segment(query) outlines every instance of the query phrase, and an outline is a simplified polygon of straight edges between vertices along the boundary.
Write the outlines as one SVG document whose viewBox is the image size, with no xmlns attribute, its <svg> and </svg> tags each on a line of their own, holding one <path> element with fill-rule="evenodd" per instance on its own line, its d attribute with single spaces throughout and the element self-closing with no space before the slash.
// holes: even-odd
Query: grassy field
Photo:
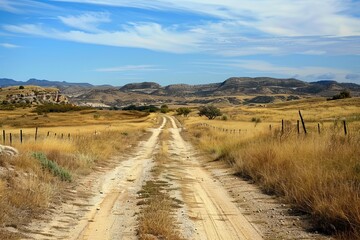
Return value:
<svg viewBox="0 0 360 240">
<path fill-rule="evenodd" d="M 263 107 L 246 106 L 223 109 L 224 113 L 231 117 L 229 121 L 214 120 L 212 121 L 198 117 L 193 113 L 189 118 L 180 119 L 186 124 L 186 128 L 195 144 L 213 159 L 226 161 L 237 170 L 238 174 L 258 184 L 265 192 L 278 195 L 285 201 L 293 205 L 293 209 L 312 216 L 314 229 L 331 234 L 341 239 L 359 239 L 360 231 L 360 98 L 354 98 L 338 101 L 327 101 L 323 99 L 310 99 L 270 105 Z M 300 136 L 297 132 L 296 122 L 299 118 L 298 109 L 302 111 L 308 131 L 307 136 L 301 131 Z M 349 133 L 345 136 L 341 119 L 346 119 Z M 222 128 L 231 129 L 243 129 L 240 133 L 223 132 Z M 285 122 L 284 132 L 280 131 L 282 118 Z M 317 123 L 321 124 L 321 134 L 317 133 Z M 261 122 L 252 122 L 252 118 L 259 118 Z M 204 127 L 198 123 L 208 123 Z M 268 128 L 271 123 L 272 129 Z"/>
<path fill-rule="evenodd" d="M 20 154 L 16 157 L 11 157 L 0 155 L 0 210 L 0 225 L 16 229 L 21 227 L 32 219 L 45 211 L 54 203 L 59 203 L 65 199 L 64 191 L 78 182 L 82 178 L 93 171 L 99 166 L 104 167 L 111 163 L 112 156 L 122 154 L 133 146 L 145 133 L 144 129 L 157 123 L 156 116 L 140 113 L 130 113 L 119 111 L 86 110 L 77 112 L 57 113 L 49 113 L 45 116 L 32 115 L 30 108 L 12 111 L 0 112 L 0 120 L 3 128 L 6 132 L 6 144 L 9 144 L 9 133 L 13 133 L 13 142 L 12 146 L 18 149 Z M 0 239 L 17 239 L 19 235 L 0 228 Z M 23 143 L 20 144 L 19 133 L 22 128 L 24 136 Z M 38 127 L 38 137 L 35 142 L 35 127 Z M 70 132 L 70 138 L 67 137 Z"/>
</svg>

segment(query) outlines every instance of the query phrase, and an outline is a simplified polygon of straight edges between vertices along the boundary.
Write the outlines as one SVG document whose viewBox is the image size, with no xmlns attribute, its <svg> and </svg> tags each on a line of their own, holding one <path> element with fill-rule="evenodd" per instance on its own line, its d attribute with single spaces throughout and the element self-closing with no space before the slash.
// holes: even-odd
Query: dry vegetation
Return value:
<svg viewBox="0 0 360 240">
<path fill-rule="evenodd" d="M 297 102 L 276 104 L 265 107 L 244 107 L 236 109 L 224 109 L 232 119 L 239 119 L 243 121 L 210 121 L 195 116 L 184 120 L 195 143 L 215 159 L 226 161 L 235 168 L 240 175 L 260 185 L 265 192 L 281 196 L 284 201 L 291 203 L 298 213 L 311 214 L 313 221 L 313 228 L 336 236 L 343 239 L 360 239 L 360 127 L 359 123 L 360 119 L 360 98 L 353 98 L 344 100 L 327 102 L 322 99 L 301 100 Z M 298 117 L 298 109 L 302 109 L 308 128 L 308 134 L 297 135 L 296 124 Z M 198 122 L 205 122 L 213 126 L 232 129 L 245 129 L 239 134 L 231 134 L 207 127 L 199 127 Z M 342 125 L 338 120 L 346 117 L 349 133 L 345 137 Z M 281 118 L 287 120 L 283 134 L 279 131 Z M 319 121 L 323 130 L 319 136 L 315 127 Z M 254 117 L 260 118 L 262 122 L 256 124 L 250 121 Z M 273 125 L 272 131 L 269 130 L 269 124 Z"/>
<path fill-rule="evenodd" d="M 155 157 L 156 166 L 153 170 L 153 179 L 148 181 L 143 185 L 142 190 L 138 192 L 140 201 L 137 204 L 142 206 L 138 219 L 139 224 L 138 229 L 138 233 L 139 239 L 145 240 L 156 239 L 165 239 L 180 240 L 182 239 L 176 225 L 176 220 L 174 216 L 174 209 L 179 203 L 179 201 L 170 197 L 169 190 L 170 186 L 168 182 L 161 178 L 161 174 L 165 165 L 169 158 L 168 155 L 168 147 L 166 141 L 169 137 L 169 133 L 165 130 L 160 134 L 160 143 L 161 143 L 159 152 Z"/>
<path fill-rule="evenodd" d="M 40 92 L 50 92 L 48 93 L 60 91 L 56 88 L 52 88 L 48 87 L 47 88 L 36 86 L 28 85 L 23 88 L 19 88 L 19 86 L 12 86 L 8 87 L 0 88 L 0 101 L 5 100 L 7 95 L 22 94 L 27 94 L 35 91 Z"/>
<path fill-rule="evenodd" d="M 19 156 L 11 158 L 0 154 L 0 210 L 0 239 L 17 239 L 21 235 L 8 231 L 19 229 L 33 218 L 42 214 L 52 205 L 66 200 L 65 192 L 77 183 L 79 179 L 93 171 L 99 166 L 105 166 L 111 163 L 111 156 L 122 153 L 131 147 L 144 133 L 144 129 L 154 124 L 154 116 L 140 113 L 125 113 L 118 111 L 89 111 L 48 114 L 48 117 L 38 116 L 45 119 L 52 119 L 51 123 L 42 119 L 35 121 L 28 117 L 22 117 L 22 111 L 18 110 L 14 112 L 0 113 L 0 120 L 5 124 L 1 125 L 6 131 L 8 138 L 8 133 L 13 132 L 13 146 L 19 150 Z M 20 127 L 24 131 L 24 142 L 20 143 L 18 134 Z M 34 157 L 34 153 L 40 153 L 47 158 L 41 161 Z M 35 126 L 39 126 L 38 139 L 34 140 Z M 64 133 L 66 137 L 61 138 L 60 133 Z M 67 137 L 68 132 L 72 137 Z M 51 134 L 47 137 L 49 130 Z M 53 133 L 58 133 L 56 137 Z"/>
</svg>

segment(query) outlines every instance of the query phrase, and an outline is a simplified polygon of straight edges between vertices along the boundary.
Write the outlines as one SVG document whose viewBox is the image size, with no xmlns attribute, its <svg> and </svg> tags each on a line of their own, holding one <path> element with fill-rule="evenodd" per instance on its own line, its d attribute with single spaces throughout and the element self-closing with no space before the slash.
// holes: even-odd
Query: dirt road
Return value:
<svg viewBox="0 0 360 240">
<path fill-rule="evenodd" d="M 73 192 L 73 199 L 54 209 L 52 214 L 46 220 L 38 220 L 29 225 L 26 239 L 71 239 L 75 240 L 112 239 L 137 239 L 136 233 L 137 221 L 136 215 L 139 211 L 137 194 L 146 179 L 151 178 L 151 170 L 155 163 L 153 157 L 158 150 L 159 144 L 159 136 L 168 122 L 170 122 L 169 132 L 171 136 L 168 142 L 170 161 L 163 175 L 174 187 L 172 193 L 184 203 L 182 207 L 177 210 L 177 220 L 181 234 L 187 239 L 249 239 L 254 240 L 263 238 L 257 227 L 248 220 L 239 209 L 235 201 L 221 183 L 214 178 L 207 170 L 202 167 L 196 153 L 190 143 L 184 141 L 180 133 L 182 129 L 177 125 L 173 117 L 162 117 L 162 123 L 160 127 L 150 130 L 152 134 L 148 140 L 140 143 L 130 156 L 122 156 L 116 168 L 94 173 L 82 182 Z M 91 197 L 78 197 L 81 191 L 86 191 L 94 193 Z"/>
<path fill-rule="evenodd" d="M 193 220 L 195 226 L 196 232 L 190 239 L 222 239 L 226 240 L 237 239 L 262 239 L 261 235 L 253 225 L 247 221 L 233 202 L 233 200 L 221 185 L 220 183 L 215 181 L 207 171 L 202 168 L 191 145 L 185 141 L 180 134 L 181 128 L 178 128 L 173 118 L 169 118 L 172 124 L 170 130 L 172 137 L 170 144 L 170 150 L 173 158 L 178 158 L 171 162 L 181 165 L 181 171 L 178 170 L 178 176 L 181 177 L 179 182 L 183 189 L 184 201 L 188 210 L 189 218 Z M 174 165 L 174 169 L 177 169 Z"/>
</svg>

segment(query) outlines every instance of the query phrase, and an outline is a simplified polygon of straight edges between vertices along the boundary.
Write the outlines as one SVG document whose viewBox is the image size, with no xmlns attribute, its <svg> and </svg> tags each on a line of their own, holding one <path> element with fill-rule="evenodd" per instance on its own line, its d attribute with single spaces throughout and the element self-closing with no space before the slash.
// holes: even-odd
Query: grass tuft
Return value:
<svg viewBox="0 0 360 240">
<path fill-rule="evenodd" d="M 40 152 L 35 152 L 31 155 L 39 161 L 44 169 L 48 169 L 54 176 L 58 176 L 62 181 L 66 181 L 70 182 L 72 181 L 72 177 L 68 170 L 65 169 L 61 167 L 55 162 L 51 160 L 48 159 L 44 153 Z"/>
</svg>

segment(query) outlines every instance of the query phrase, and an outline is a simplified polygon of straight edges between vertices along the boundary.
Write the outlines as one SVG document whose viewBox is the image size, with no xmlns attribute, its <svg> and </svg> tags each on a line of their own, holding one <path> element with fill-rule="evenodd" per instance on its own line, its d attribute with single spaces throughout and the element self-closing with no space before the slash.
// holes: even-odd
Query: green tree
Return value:
<svg viewBox="0 0 360 240">
<path fill-rule="evenodd" d="M 342 91 L 338 94 L 333 96 L 334 97 L 327 99 L 330 100 L 335 100 L 340 99 L 351 98 L 351 95 L 349 91 L 348 90 L 344 90 Z"/>
<path fill-rule="evenodd" d="M 186 117 L 188 116 L 188 115 L 191 111 L 191 109 L 186 107 L 182 107 L 180 108 L 179 108 L 176 110 L 178 115 L 182 115 Z"/>
<path fill-rule="evenodd" d="M 161 106 L 160 111 L 161 113 L 165 113 L 169 112 L 169 108 L 168 105 L 165 104 Z"/>
<path fill-rule="evenodd" d="M 200 106 L 199 109 L 199 116 L 205 116 L 209 119 L 211 120 L 216 118 L 217 116 L 221 116 L 222 114 L 219 108 L 214 107 L 216 106 L 210 105 L 208 106 Z"/>
<path fill-rule="evenodd" d="M 22 86 L 19 86 L 19 89 L 24 89 L 26 87 Z"/>
</svg>

